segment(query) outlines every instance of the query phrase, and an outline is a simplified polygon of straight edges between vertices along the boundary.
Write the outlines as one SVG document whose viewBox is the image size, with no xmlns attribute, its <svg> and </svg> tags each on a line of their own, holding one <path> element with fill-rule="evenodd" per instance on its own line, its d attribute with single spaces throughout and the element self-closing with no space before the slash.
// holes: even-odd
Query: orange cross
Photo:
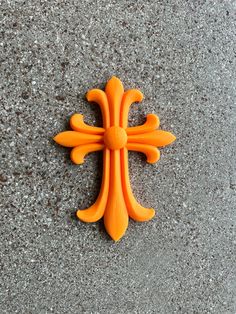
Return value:
<svg viewBox="0 0 236 314">
<path fill-rule="evenodd" d="M 142 126 L 128 127 L 128 111 L 132 103 L 139 102 L 143 99 L 143 95 L 139 90 L 133 89 L 125 92 L 121 81 L 117 77 L 113 77 L 106 83 L 105 92 L 99 89 L 90 90 L 87 94 L 87 100 L 97 103 L 101 108 L 103 120 L 103 127 L 98 127 L 90 126 L 84 123 L 82 114 L 74 114 L 70 120 L 70 125 L 73 131 L 67 131 L 60 133 L 53 138 L 59 144 L 66 147 L 73 147 L 70 155 L 73 162 L 79 164 L 84 163 L 84 156 L 91 152 L 103 150 L 103 174 L 100 192 L 96 201 L 91 207 L 85 210 L 78 210 L 76 214 L 78 218 L 85 222 L 95 222 L 104 217 L 105 228 L 113 240 L 117 241 L 123 236 L 128 226 L 128 216 L 137 221 L 146 221 L 151 219 L 156 214 L 153 208 L 145 208 L 138 203 L 133 195 L 130 184 L 128 169 L 128 150 L 143 152 L 147 158 L 147 162 L 152 163 L 157 162 L 160 157 L 160 151 L 156 148 L 170 144 L 175 140 L 175 136 L 168 132 L 161 130 L 156 130 L 159 126 L 159 118 L 153 114 L 148 114 L 145 122 Z"/>
</svg>

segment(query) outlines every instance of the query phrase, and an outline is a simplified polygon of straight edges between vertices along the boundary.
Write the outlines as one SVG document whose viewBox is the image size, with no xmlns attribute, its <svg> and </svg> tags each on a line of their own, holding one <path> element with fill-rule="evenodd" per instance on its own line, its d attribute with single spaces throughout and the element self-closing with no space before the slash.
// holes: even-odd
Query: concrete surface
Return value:
<svg viewBox="0 0 236 314">
<path fill-rule="evenodd" d="M 235 138 L 236 108 L 235 79 L 236 1 L 179 1 L 114 1 L 23 1 L 3 0 L 1 4 L 1 101 L 1 177 L 0 262 L 1 269 L 0 292 L 0 313 L 43 313 L 164 313 L 202 313 L 236 314 L 235 227 L 236 176 Z M 112 75 L 120 76 L 126 88 L 139 87 L 146 96 L 141 106 L 134 105 L 129 116 L 131 125 L 142 123 L 147 112 L 155 112 L 160 116 L 162 128 L 173 132 L 178 138 L 176 144 L 163 150 L 160 162 L 149 166 L 141 154 L 130 153 L 130 169 L 134 194 L 143 205 L 155 207 L 157 215 L 151 222 L 138 224 L 131 221 L 126 236 L 118 243 L 113 243 L 105 233 L 102 222 L 94 224 L 84 224 L 74 219 L 73 214 L 78 207 L 85 208 L 94 202 L 100 186 L 101 153 L 90 155 L 83 166 L 74 166 L 69 159 L 69 150 L 55 145 L 51 139 L 58 132 L 67 128 L 70 115 L 75 112 L 83 113 L 87 122 L 99 125 L 101 121 L 99 109 L 85 101 L 84 95 L 89 88 L 102 87 Z"/>
</svg>

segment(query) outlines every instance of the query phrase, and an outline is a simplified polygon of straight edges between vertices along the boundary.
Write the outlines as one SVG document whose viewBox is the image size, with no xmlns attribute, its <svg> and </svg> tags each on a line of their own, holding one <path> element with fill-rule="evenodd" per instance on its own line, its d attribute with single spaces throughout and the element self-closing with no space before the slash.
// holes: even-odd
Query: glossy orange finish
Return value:
<svg viewBox="0 0 236 314">
<path fill-rule="evenodd" d="M 93 89 L 87 93 L 87 100 L 97 103 L 101 108 L 103 120 L 103 127 L 98 127 L 90 126 L 84 123 L 82 114 L 74 114 L 70 120 L 70 125 L 73 131 L 65 131 L 55 136 L 54 140 L 59 144 L 66 147 L 73 147 L 71 154 L 71 158 L 74 163 L 79 164 L 84 163 L 84 156 L 91 152 L 103 150 L 103 177 L 100 192 L 96 201 L 91 207 L 85 210 L 77 210 L 77 217 L 85 222 L 94 222 L 104 217 L 105 228 L 113 240 L 117 241 L 123 236 L 128 226 L 128 221 L 129 217 L 137 221 L 146 221 L 151 219 L 156 214 L 153 208 L 145 208 L 138 203 L 133 195 L 130 184 L 128 168 L 128 150 L 141 152 L 145 154 L 149 163 L 154 163 L 158 161 L 160 157 L 160 151 L 156 148 L 171 144 L 176 139 L 174 135 L 169 132 L 161 130 L 156 130 L 159 126 L 159 118 L 153 114 L 148 114 L 146 121 L 142 126 L 128 127 L 128 116 L 129 108 L 133 102 L 140 102 L 143 98 L 142 93 L 138 90 L 129 90 L 125 92 L 121 82 L 117 77 L 112 77 L 106 85 L 105 92 L 98 89 Z"/>
</svg>

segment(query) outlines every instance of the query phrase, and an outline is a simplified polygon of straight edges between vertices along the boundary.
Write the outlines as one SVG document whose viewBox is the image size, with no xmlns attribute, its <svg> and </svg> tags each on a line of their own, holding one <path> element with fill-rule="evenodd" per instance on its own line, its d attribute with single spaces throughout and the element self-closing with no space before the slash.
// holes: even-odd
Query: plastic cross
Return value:
<svg viewBox="0 0 236 314">
<path fill-rule="evenodd" d="M 94 89 L 89 91 L 86 96 L 88 101 L 97 103 L 101 108 L 103 120 L 103 127 L 98 127 L 90 126 L 84 123 L 82 114 L 74 114 L 70 120 L 70 125 L 73 131 L 67 131 L 60 133 L 53 138 L 59 144 L 66 147 L 73 147 L 70 157 L 75 164 L 80 164 L 84 162 L 84 156 L 91 152 L 103 150 L 103 174 L 100 192 L 96 201 L 92 206 L 84 210 L 79 210 L 75 213 L 79 219 L 85 222 L 95 222 L 104 217 L 104 222 L 106 230 L 113 240 L 117 241 L 123 236 L 128 226 L 128 221 L 129 217 L 137 221 L 146 221 L 151 219 L 156 214 L 153 208 L 145 208 L 138 203 L 133 195 L 130 184 L 128 169 L 128 150 L 141 152 L 145 154 L 149 163 L 156 163 L 160 157 L 160 153 L 157 147 L 165 146 L 171 143 L 175 140 L 175 136 L 169 132 L 155 129 L 159 127 L 159 118 L 153 114 L 147 114 L 146 121 L 142 126 L 128 127 L 128 113 L 130 105 L 135 102 L 139 102 L 143 99 L 143 95 L 138 89 L 132 89 L 125 92 L 121 81 L 117 77 L 113 77 L 106 83 L 105 92 L 99 89 Z"/>
</svg>

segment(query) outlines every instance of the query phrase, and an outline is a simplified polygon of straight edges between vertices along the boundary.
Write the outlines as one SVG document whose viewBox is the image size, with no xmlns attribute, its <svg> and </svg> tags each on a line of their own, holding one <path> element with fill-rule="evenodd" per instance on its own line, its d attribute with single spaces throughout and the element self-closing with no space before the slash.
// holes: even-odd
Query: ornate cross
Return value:
<svg viewBox="0 0 236 314">
<path fill-rule="evenodd" d="M 129 217 L 137 221 L 146 221 L 151 219 L 156 214 L 153 208 L 145 208 L 138 203 L 133 195 L 130 184 L 128 169 L 128 150 L 141 152 L 145 154 L 149 163 L 156 163 L 160 157 L 160 152 L 157 148 L 171 143 L 175 140 L 175 136 L 169 132 L 155 129 L 159 127 L 159 118 L 153 114 L 147 114 L 146 121 L 142 126 L 128 127 L 128 111 L 132 103 L 139 102 L 143 99 L 143 95 L 139 90 L 133 89 L 125 91 L 121 82 L 117 77 L 113 77 L 106 83 L 105 92 L 99 89 L 90 90 L 87 94 L 87 100 L 97 103 L 101 107 L 103 122 L 103 127 L 96 127 L 85 124 L 83 120 L 83 116 L 79 114 L 74 114 L 70 120 L 70 125 L 73 131 L 67 131 L 60 133 L 53 138 L 59 144 L 66 147 L 74 147 L 71 151 L 71 160 L 76 164 L 80 164 L 84 162 L 84 156 L 91 152 L 103 150 L 103 171 L 102 182 L 100 192 L 96 201 L 92 206 L 84 210 L 78 210 L 76 214 L 79 219 L 85 222 L 95 222 L 104 217 L 104 222 L 106 230 L 113 240 L 118 241 L 124 234 L 128 226 L 128 221 Z"/>
</svg>

